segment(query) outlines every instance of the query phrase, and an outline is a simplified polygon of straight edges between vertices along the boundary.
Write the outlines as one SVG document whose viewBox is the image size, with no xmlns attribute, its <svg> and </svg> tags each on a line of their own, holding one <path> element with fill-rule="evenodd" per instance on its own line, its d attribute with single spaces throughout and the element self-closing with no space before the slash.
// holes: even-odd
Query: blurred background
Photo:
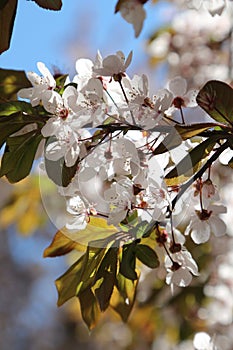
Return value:
<svg viewBox="0 0 233 350">
<path fill-rule="evenodd" d="M 53 281 L 65 271 L 74 257 L 43 259 L 43 250 L 49 245 L 56 230 L 42 205 L 37 165 L 31 176 L 16 185 L 11 185 L 3 179 L 0 180 L 0 225 L 1 229 L 0 244 L 1 271 L 0 278 L 0 349 L 24 350 L 101 349 L 108 347 L 113 349 L 142 350 L 164 350 L 193 349 L 192 340 L 196 331 L 207 331 L 226 350 L 232 350 L 233 346 L 232 318 L 233 304 L 233 263 L 232 196 L 233 190 L 231 170 L 222 164 L 217 164 L 214 168 L 215 182 L 220 189 L 222 200 L 228 207 L 228 214 L 223 217 L 228 225 L 228 234 L 223 238 L 213 239 L 207 244 L 195 248 L 189 240 L 187 243 L 199 265 L 201 276 L 194 279 L 190 288 L 178 289 L 173 296 L 169 287 L 164 284 L 155 271 L 147 270 L 142 272 L 136 304 L 128 323 L 124 324 L 114 312 L 108 309 L 97 326 L 90 335 L 81 319 L 78 301 L 73 300 L 58 309 L 56 305 L 57 295 Z M 232 76 L 232 12 L 230 7 L 226 9 L 221 17 L 217 16 L 213 17 L 205 10 L 196 11 L 182 6 L 186 1 L 152 1 L 145 4 L 147 18 L 139 38 L 135 40 L 132 26 L 124 21 L 119 14 L 114 15 L 115 2 L 107 0 L 78 2 L 64 0 L 62 10 L 58 12 L 43 10 L 31 1 L 21 0 L 19 4 L 10 49 L 0 56 L 0 68 L 36 71 L 36 61 L 43 61 L 53 73 L 69 73 L 72 78 L 75 74 L 75 61 L 82 57 L 94 59 L 98 48 L 103 56 L 122 50 L 126 55 L 133 49 L 133 61 L 128 74 L 148 74 L 150 83 L 151 93 L 164 86 L 170 78 L 179 75 L 187 79 L 189 86 L 199 88 L 209 79 L 219 79 L 231 82 Z M 53 196 L 53 190 L 47 180 L 42 179 L 47 196 Z"/>
</svg>

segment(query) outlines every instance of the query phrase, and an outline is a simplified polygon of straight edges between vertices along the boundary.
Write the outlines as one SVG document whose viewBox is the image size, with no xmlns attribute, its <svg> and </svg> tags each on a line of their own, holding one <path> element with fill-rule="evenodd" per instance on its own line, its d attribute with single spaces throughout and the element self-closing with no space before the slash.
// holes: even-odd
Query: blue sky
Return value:
<svg viewBox="0 0 233 350">
<path fill-rule="evenodd" d="M 119 14 L 114 15 L 114 8 L 116 1 L 102 0 L 97 2 L 96 0 L 80 1 L 63 1 L 63 6 L 61 11 L 50 11 L 40 8 L 37 4 L 32 1 L 20 0 L 19 2 L 10 49 L 0 56 L 0 68 L 23 70 L 36 70 L 36 61 L 42 61 L 51 69 L 57 66 L 64 73 L 74 74 L 74 66 L 76 58 L 85 57 L 94 58 L 95 54 L 98 49 L 105 55 L 113 53 L 120 49 L 127 55 L 132 48 L 134 52 L 133 64 L 137 67 L 141 65 L 145 65 L 146 57 L 144 49 L 145 41 L 149 34 L 156 25 L 160 25 L 167 13 L 167 6 L 153 6 L 149 3 L 146 4 L 147 14 L 147 18 L 142 32 L 138 39 L 135 39 L 132 26 L 124 21 Z"/>
</svg>

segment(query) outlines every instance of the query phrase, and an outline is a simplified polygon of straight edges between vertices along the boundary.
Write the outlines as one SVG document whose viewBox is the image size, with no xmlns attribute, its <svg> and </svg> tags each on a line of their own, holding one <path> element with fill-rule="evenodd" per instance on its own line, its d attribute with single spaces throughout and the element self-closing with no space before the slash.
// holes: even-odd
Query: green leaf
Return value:
<svg viewBox="0 0 233 350">
<path fill-rule="evenodd" d="M 34 130 L 28 133 L 18 136 L 8 137 L 6 145 L 4 154 L 2 160 L 0 172 L 0 177 L 5 175 L 10 183 L 16 183 L 24 178 L 29 175 L 34 159 L 39 144 L 42 139 L 42 135 L 38 133 L 38 130 Z"/>
<path fill-rule="evenodd" d="M 57 185 L 60 186 L 67 187 L 70 183 L 76 173 L 77 169 L 78 159 L 76 162 L 73 166 L 69 167 L 66 166 L 65 162 L 64 157 L 62 157 L 58 160 L 56 161 L 48 160 L 45 155 L 45 166 L 48 177 Z M 52 137 L 51 140 L 52 138 L 54 142 L 54 140 Z"/>
<path fill-rule="evenodd" d="M 159 265 L 159 261 L 158 257 L 156 253 L 152 248 L 148 246 L 143 244 L 140 244 L 136 246 L 136 251 L 135 249 L 136 256 L 143 264 L 151 268 L 157 268 Z"/>
<path fill-rule="evenodd" d="M 137 285 L 138 285 L 138 279 L 133 281 L 124 277 L 122 274 L 118 274 L 117 279 L 116 288 L 114 288 L 113 296 L 112 297 L 110 303 L 111 307 L 119 314 L 124 322 L 127 322 L 129 316 L 132 310 L 135 301 Z"/>
<path fill-rule="evenodd" d="M 97 300 L 94 294 L 91 289 L 87 289 L 79 295 L 79 299 L 80 303 L 82 317 L 87 326 L 89 330 L 92 330 L 96 325 L 98 321 L 100 315 L 100 311 L 99 309 Z"/>
<path fill-rule="evenodd" d="M 22 88 L 26 88 L 31 87 L 31 84 L 27 78 L 25 72 L 23 71 L 12 70 L 0 69 L 0 102 L 5 102 L 8 100 L 17 100 L 17 92 Z M 1 29 L 1 24 L 0 27 Z"/>
<path fill-rule="evenodd" d="M 29 110 L 28 105 L 23 103 L 24 107 L 20 102 L 20 105 L 16 107 L 14 103 L 7 103 L 5 104 L 0 104 L 0 149 L 5 142 L 6 142 L 7 138 L 23 128 L 24 126 L 36 123 L 39 131 L 45 123 L 48 117 L 42 116 L 34 116 L 28 115 L 20 111 L 20 109 L 24 109 L 28 111 Z M 20 112 L 13 113 L 17 108 Z M 7 108 L 4 107 L 7 106 Z"/>
<path fill-rule="evenodd" d="M 123 246 L 122 259 L 120 265 L 120 273 L 125 277 L 132 280 L 136 280 L 138 278 L 137 274 L 135 270 L 136 264 L 135 244 L 136 246 L 137 242 L 135 241 L 131 243 Z"/>
<path fill-rule="evenodd" d="M 105 311 L 109 305 L 110 300 L 116 280 L 117 264 L 118 252 L 118 248 L 114 247 L 116 248 L 109 248 L 108 252 L 105 255 L 97 272 L 95 279 L 96 281 L 102 279 L 103 279 L 102 283 L 100 285 L 96 290 L 95 288 L 95 294 L 97 298 L 100 308 L 101 311 Z"/>
<path fill-rule="evenodd" d="M 194 174 L 199 169 L 202 164 L 202 161 L 209 155 L 213 148 L 217 140 L 222 137 L 218 135 L 215 135 L 207 139 L 191 150 L 188 153 L 165 177 L 165 181 L 168 186 L 176 185 L 180 184 L 184 182 Z"/>
<path fill-rule="evenodd" d="M 58 292 L 58 306 L 63 305 L 66 301 L 75 296 L 79 296 L 86 290 L 91 288 L 95 284 L 97 271 L 99 270 L 100 264 L 106 252 L 106 248 L 95 248 L 88 246 L 85 254 L 80 257 L 66 272 L 55 281 Z M 50 250 L 48 253 L 52 252 Z"/>
<path fill-rule="evenodd" d="M 209 129 L 211 129 L 216 128 L 220 126 L 222 127 L 224 125 L 217 123 L 207 122 L 209 123 L 197 123 L 189 125 L 176 125 L 175 128 L 176 130 L 179 134 L 183 141 L 199 135 L 205 131 Z"/>
<path fill-rule="evenodd" d="M 8 49 L 10 45 L 10 42 L 13 30 L 14 23 L 17 9 L 17 5 L 18 1 L 16 0 L 9 0 L 6 2 L 5 0 L 2 4 L 1 2 L 0 13 L 0 54 Z"/>
<path fill-rule="evenodd" d="M 76 295 L 77 286 L 80 280 L 81 273 L 83 268 L 83 264 L 85 260 L 85 254 L 84 254 L 61 276 L 55 281 L 56 286 L 58 293 L 58 298 L 57 305 L 60 306 L 64 304 L 67 301 Z"/>
<path fill-rule="evenodd" d="M 148 221 L 144 220 L 141 222 L 133 228 L 129 230 L 129 234 L 136 239 L 144 238 L 149 237 L 154 230 L 155 228 L 155 223 L 149 223 Z"/>
<path fill-rule="evenodd" d="M 233 90 L 231 86 L 221 81 L 217 81 L 213 80 L 206 83 L 202 89 L 199 92 L 196 99 L 199 106 L 205 110 L 212 118 L 221 123 L 233 125 Z"/>
<path fill-rule="evenodd" d="M 79 282 L 77 286 L 76 293 L 77 296 L 83 291 L 87 288 L 91 287 L 94 285 L 96 274 L 100 265 L 101 262 L 106 252 L 106 248 L 100 248 L 92 247 L 88 246 L 86 251 L 85 258 L 83 265 Z"/>
<path fill-rule="evenodd" d="M 23 112 L 27 114 L 31 115 L 35 114 L 35 109 L 30 105 L 32 104 L 22 101 L 9 101 L 11 102 L 1 103 L 0 106 L 0 117 L 4 116 L 8 116 L 14 114 L 18 112 Z M 1 117 L 0 120 L 1 122 Z"/>
<path fill-rule="evenodd" d="M 45 9 L 54 10 L 56 11 L 61 10 L 62 6 L 62 1 L 60 0 L 31 0 L 35 2 L 39 5 L 39 6 Z"/>
</svg>

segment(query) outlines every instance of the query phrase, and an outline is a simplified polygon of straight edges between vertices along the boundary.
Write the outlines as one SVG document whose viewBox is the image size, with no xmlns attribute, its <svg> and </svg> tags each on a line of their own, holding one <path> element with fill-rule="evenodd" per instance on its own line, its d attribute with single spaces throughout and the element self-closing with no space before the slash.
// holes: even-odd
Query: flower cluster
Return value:
<svg viewBox="0 0 233 350">
<path fill-rule="evenodd" d="M 175 127 L 176 123 L 185 125 L 184 108 L 196 106 L 195 92 L 187 93 L 187 87 L 184 79 L 177 77 L 170 81 L 167 87 L 154 94 L 150 94 L 147 77 L 135 75 L 131 78 L 127 75 L 126 71 L 132 60 L 132 51 L 127 58 L 120 51 L 103 59 L 99 51 L 94 62 L 88 59 L 79 59 L 76 64 L 77 73 L 72 81 L 67 77 L 63 88 L 58 87 L 55 80 L 43 63 L 37 63 L 42 76 L 29 72 L 28 77 L 32 84 L 31 88 L 20 90 L 17 96 L 30 100 L 32 106 L 42 105 L 48 114 L 48 120 L 40 131 L 45 141 L 45 167 L 51 178 L 63 177 L 63 173 L 53 175 L 53 164 L 64 158 L 64 167 L 72 172 L 71 181 L 65 185 L 59 182 L 59 192 L 66 202 L 66 228 L 71 232 L 85 229 L 92 216 L 106 218 L 107 224 L 129 231 L 134 225 L 146 222 L 154 225 L 157 245 L 162 248 L 161 261 L 167 271 L 166 283 L 186 287 L 191 281 L 193 275 L 198 275 L 198 267 L 191 254 L 185 246 L 185 237 L 174 225 L 173 220 L 182 212 L 193 205 L 192 201 L 184 206 L 174 205 L 177 193 L 177 186 L 167 186 L 163 179 L 167 171 L 186 154 L 190 146 L 188 142 L 183 142 Z M 209 177 L 205 181 L 200 178 L 195 187 L 195 196 L 199 198 L 199 207 L 195 208 L 184 234 L 190 234 L 196 244 L 207 242 L 212 231 L 217 236 L 224 234 L 226 229 L 225 225 L 218 215 L 225 212 L 225 207 L 214 204 L 216 190 Z M 172 146 L 170 152 L 157 152 L 167 141 L 166 137 L 167 129 L 178 141 L 175 153 Z M 179 121 L 175 122 L 173 115 L 177 111 L 180 115 Z"/>
<path fill-rule="evenodd" d="M 147 51 L 151 58 L 151 62 L 156 64 L 164 61 L 168 62 L 169 76 L 173 77 L 178 74 L 187 79 L 190 86 L 194 87 L 199 86 L 210 79 L 221 79 L 226 80 L 229 75 L 229 56 L 230 44 L 229 37 L 231 30 L 232 18 L 231 20 L 232 2 L 228 3 L 228 9 L 224 11 L 221 16 L 211 16 L 206 9 L 206 6 L 216 5 L 212 13 L 216 13 L 219 9 L 223 9 L 224 1 L 189 1 L 187 6 L 187 0 L 183 1 L 177 1 L 177 10 L 168 25 L 156 32 L 148 43 Z"/>
</svg>

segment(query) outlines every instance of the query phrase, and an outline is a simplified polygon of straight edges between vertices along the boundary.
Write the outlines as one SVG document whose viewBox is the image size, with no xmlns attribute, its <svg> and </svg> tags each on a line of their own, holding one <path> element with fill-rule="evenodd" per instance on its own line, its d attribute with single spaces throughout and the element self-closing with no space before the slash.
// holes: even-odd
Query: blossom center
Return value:
<svg viewBox="0 0 233 350">
<path fill-rule="evenodd" d="M 212 211 L 209 211 L 205 209 L 202 209 L 202 211 L 196 210 L 196 213 L 201 221 L 205 221 L 209 219 L 212 213 Z"/>
<path fill-rule="evenodd" d="M 174 104 L 175 108 L 181 109 L 180 108 L 185 105 L 184 99 L 181 97 L 175 97 L 173 101 L 173 106 Z"/>
</svg>

